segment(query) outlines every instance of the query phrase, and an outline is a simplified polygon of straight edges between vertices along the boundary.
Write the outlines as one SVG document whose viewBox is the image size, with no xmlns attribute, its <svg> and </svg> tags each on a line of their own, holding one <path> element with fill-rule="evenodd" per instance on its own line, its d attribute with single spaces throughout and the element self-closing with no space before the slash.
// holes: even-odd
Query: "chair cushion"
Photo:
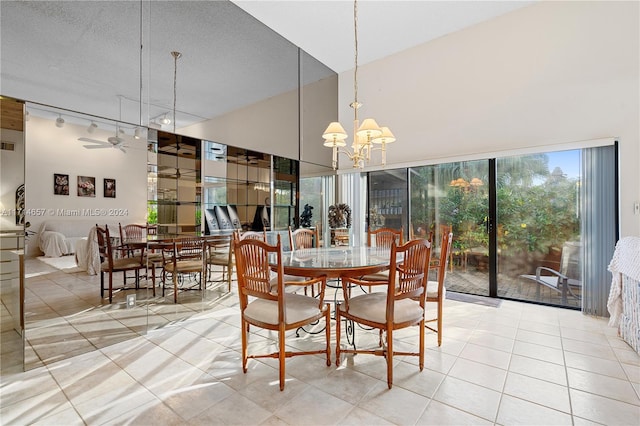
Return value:
<svg viewBox="0 0 640 426">
<path fill-rule="evenodd" d="M 201 260 L 184 260 L 182 261 L 177 261 L 175 267 L 175 271 L 179 273 L 198 272 L 202 271 L 203 265 Z M 174 272 L 174 263 L 169 263 L 165 265 L 165 269 L 169 272 Z"/>
<path fill-rule="evenodd" d="M 427 290 L 426 297 L 429 299 L 436 299 L 438 296 L 438 282 L 436 281 L 428 281 L 427 286 Z M 443 286 L 442 293 L 443 300 L 446 296 L 446 288 L 447 287 Z"/>
<path fill-rule="evenodd" d="M 301 295 L 287 293 L 285 296 L 285 309 L 286 323 L 289 324 L 299 322 L 308 319 L 315 318 L 320 312 L 318 300 L 313 298 Z M 248 304 L 244 312 L 244 316 L 248 319 L 262 322 L 274 325 L 278 325 L 278 302 L 276 301 L 261 299 L 257 299 Z"/>
<path fill-rule="evenodd" d="M 143 260 L 146 264 L 147 260 L 149 262 L 162 262 L 163 258 L 162 253 L 153 253 L 145 252 L 144 257 L 143 255 Z"/>
<path fill-rule="evenodd" d="M 377 292 L 357 296 L 350 299 L 348 313 L 352 316 L 370 321 L 381 323 L 386 323 L 386 302 L 387 294 L 382 292 Z M 411 299 L 403 299 L 396 302 L 394 310 L 394 323 L 398 323 L 410 321 L 420 321 L 424 316 L 424 311 L 420 306 L 419 302 Z M 343 313 L 346 308 L 346 304 L 340 304 L 339 308 Z"/>
<path fill-rule="evenodd" d="M 113 264 L 113 270 L 117 270 L 142 268 L 144 266 L 140 262 L 140 258 L 120 258 L 118 259 L 114 259 Z M 104 261 L 101 265 L 101 269 L 104 271 L 109 271 L 109 265 L 108 261 Z"/>
<path fill-rule="evenodd" d="M 388 281 L 389 279 L 389 271 L 388 269 L 375 273 L 366 275 L 360 278 L 363 280 L 370 281 Z"/>
<path fill-rule="evenodd" d="M 307 280 L 306 278 L 298 276 L 288 275 L 284 275 L 283 279 L 285 286 L 285 292 L 289 293 L 293 293 L 299 290 L 303 290 L 304 288 L 303 286 L 287 285 L 288 282 L 302 282 Z M 278 279 L 277 274 L 271 278 L 270 282 L 271 288 L 271 292 L 277 293 L 277 289 Z"/>
</svg>

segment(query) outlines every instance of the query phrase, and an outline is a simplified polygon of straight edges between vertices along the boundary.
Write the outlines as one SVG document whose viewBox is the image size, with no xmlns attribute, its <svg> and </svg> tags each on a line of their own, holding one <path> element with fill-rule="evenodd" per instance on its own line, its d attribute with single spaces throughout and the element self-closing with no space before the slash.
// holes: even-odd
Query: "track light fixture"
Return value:
<svg viewBox="0 0 640 426">
<path fill-rule="evenodd" d="M 163 125 L 167 125 L 171 123 L 171 120 L 168 118 L 166 112 L 163 117 L 159 120 L 159 123 Z"/>
<path fill-rule="evenodd" d="M 98 126 L 97 125 L 95 122 L 91 121 L 91 122 L 87 128 L 87 132 L 91 134 L 96 130 Z"/>
<path fill-rule="evenodd" d="M 65 121 L 60 114 L 59 116 L 56 120 L 56 124 L 55 122 L 56 127 L 61 128 L 64 126 L 65 122 Z"/>
</svg>

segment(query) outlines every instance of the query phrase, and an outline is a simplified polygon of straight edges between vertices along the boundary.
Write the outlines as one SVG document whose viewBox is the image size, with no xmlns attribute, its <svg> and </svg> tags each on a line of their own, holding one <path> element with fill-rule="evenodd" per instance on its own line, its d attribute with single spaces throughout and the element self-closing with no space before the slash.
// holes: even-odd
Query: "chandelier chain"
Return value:
<svg viewBox="0 0 640 426">
<path fill-rule="evenodd" d="M 357 106 L 358 102 L 358 82 L 357 78 L 358 70 L 358 35 L 357 12 L 357 0 L 354 0 L 354 42 L 355 46 L 354 53 L 354 61 L 355 65 L 354 70 L 354 102 Z M 356 117 L 358 107 L 354 108 L 356 112 Z"/>
<path fill-rule="evenodd" d="M 353 0 L 354 57 L 354 64 L 353 83 L 354 95 L 353 102 L 349 105 L 354 109 L 353 132 L 353 140 L 350 148 L 346 148 L 348 134 L 338 121 L 331 122 L 324 132 L 322 137 L 325 139 L 324 146 L 332 149 L 332 162 L 333 170 L 337 169 L 338 154 L 345 154 L 353 163 L 353 168 L 362 168 L 369 163 L 372 151 L 381 150 L 381 163 L 384 168 L 386 161 L 387 144 L 394 142 L 395 138 L 388 127 L 380 127 L 373 118 L 367 118 L 361 124 L 358 115 L 358 109 L 362 106 L 358 101 L 358 73 L 359 69 L 358 58 L 359 53 L 358 36 L 358 9 L 357 0 Z"/>
</svg>

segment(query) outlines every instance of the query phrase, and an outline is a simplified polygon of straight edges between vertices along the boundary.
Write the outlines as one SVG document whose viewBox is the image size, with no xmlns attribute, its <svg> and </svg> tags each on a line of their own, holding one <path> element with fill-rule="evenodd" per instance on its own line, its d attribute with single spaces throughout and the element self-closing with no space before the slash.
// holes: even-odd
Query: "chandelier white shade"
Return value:
<svg viewBox="0 0 640 426">
<path fill-rule="evenodd" d="M 353 141 L 350 148 L 347 148 L 347 142 L 348 134 L 339 122 L 331 122 L 323 133 L 324 142 L 324 146 L 332 148 L 332 164 L 334 171 L 337 167 L 337 161 L 338 153 L 344 153 L 353 163 L 353 168 L 363 168 L 365 164 L 370 161 L 372 151 L 377 150 L 381 150 L 381 165 L 386 165 L 386 145 L 395 141 L 395 137 L 388 127 L 380 127 L 376 121 L 372 118 L 364 119 L 361 124 L 358 118 L 358 109 L 363 105 L 358 102 L 358 83 L 357 79 L 358 67 L 358 45 L 357 22 L 357 0 L 354 0 L 354 27 L 355 49 L 354 88 L 354 101 L 349 105 L 354 111 Z M 380 148 L 374 148 L 373 144 L 380 145 Z"/>
</svg>

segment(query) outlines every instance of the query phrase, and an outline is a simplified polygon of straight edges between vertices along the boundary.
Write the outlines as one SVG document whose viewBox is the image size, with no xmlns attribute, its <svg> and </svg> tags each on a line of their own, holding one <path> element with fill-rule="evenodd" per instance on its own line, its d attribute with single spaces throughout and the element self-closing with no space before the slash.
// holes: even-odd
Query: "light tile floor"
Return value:
<svg viewBox="0 0 640 426">
<path fill-rule="evenodd" d="M 434 333 L 427 332 L 426 368 L 420 373 L 416 358 L 395 358 L 393 390 L 387 389 L 385 362 L 383 358 L 364 355 L 343 358 L 341 365 L 327 367 L 322 356 L 289 357 L 286 364 L 287 382 L 284 392 L 278 390 L 277 360 L 249 360 L 249 371 L 244 375 L 241 368 L 237 295 L 232 295 L 191 316 L 170 322 L 148 333 L 110 344 L 96 345 L 96 349 L 68 359 L 53 361 L 23 373 L 2 374 L 0 386 L 0 425 L 40 424 L 44 425 L 119 424 L 153 425 L 192 424 L 281 424 L 304 425 L 351 424 L 501 424 L 577 424 L 638 425 L 640 417 L 640 358 L 603 319 L 585 316 L 575 311 L 503 300 L 498 308 L 446 299 L 444 310 L 445 331 L 442 347 L 437 346 Z M 252 328 L 250 350 L 276 346 L 275 334 Z M 299 348 L 321 345 L 322 335 L 287 335 L 288 346 Z M 417 342 L 417 327 L 395 335 L 399 346 L 411 346 Z M 357 337 L 360 348 L 377 342 L 377 335 L 357 329 Z"/>
</svg>

